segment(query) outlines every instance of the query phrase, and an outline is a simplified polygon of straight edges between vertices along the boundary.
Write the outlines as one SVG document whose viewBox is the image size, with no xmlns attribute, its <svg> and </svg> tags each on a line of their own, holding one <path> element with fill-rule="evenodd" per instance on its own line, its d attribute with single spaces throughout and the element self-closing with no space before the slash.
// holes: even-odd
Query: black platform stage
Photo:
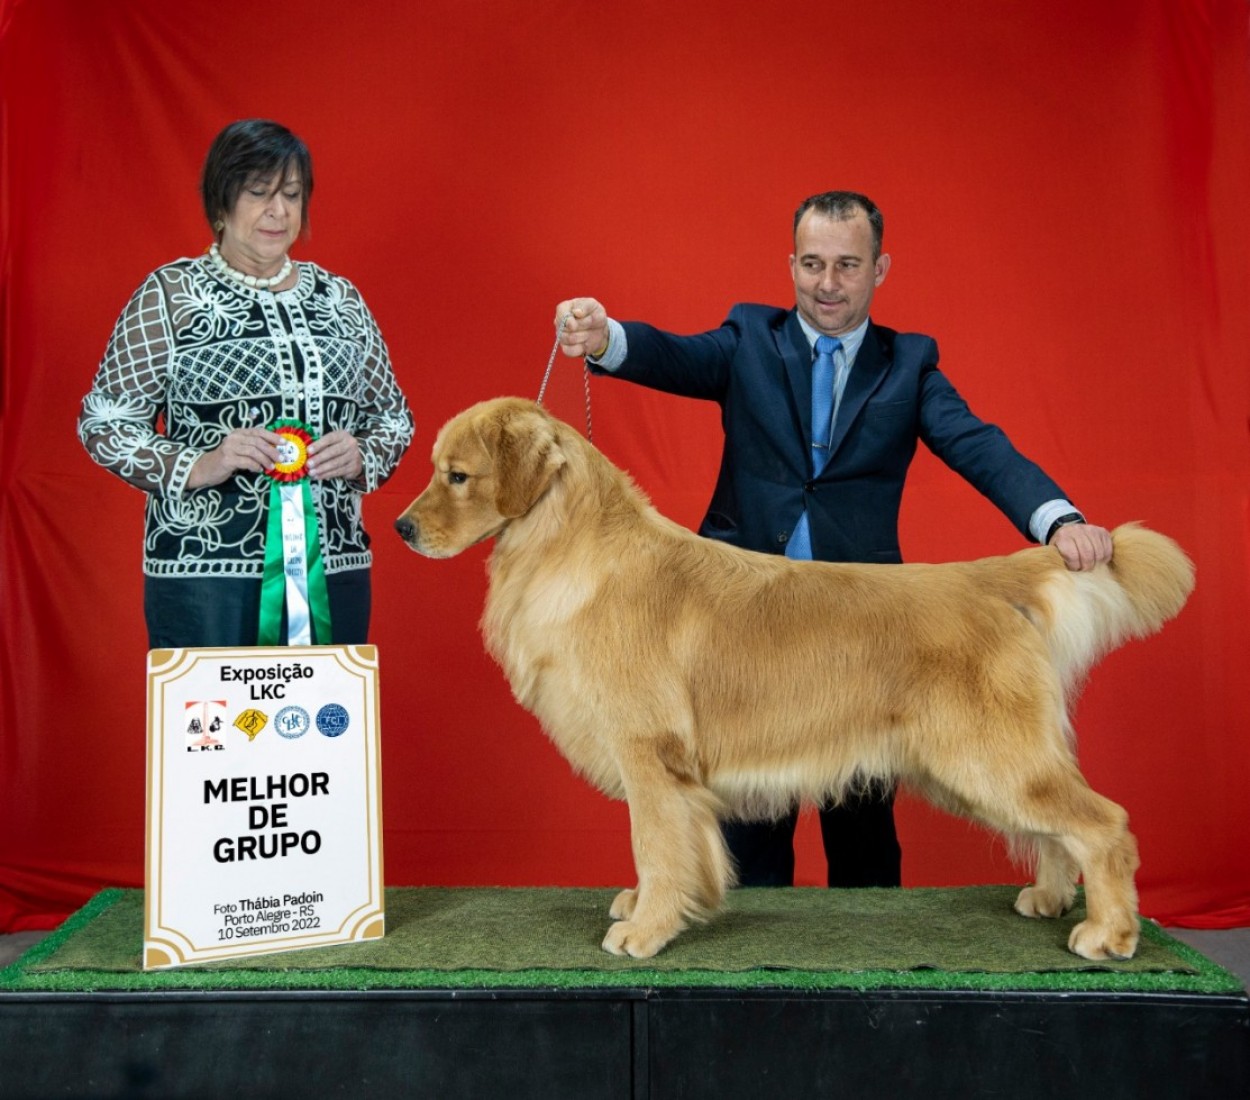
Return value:
<svg viewBox="0 0 1250 1100">
<path fill-rule="evenodd" d="M 849 930 L 860 965 L 906 929 L 888 916 L 958 909 L 950 927 L 924 917 L 910 957 L 954 958 L 968 954 L 960 928 L 976 939 L 999 920 L 1005 893 L 997 887 L 945 892 L 899 891 L 870 903 L 837 891 L 741 891 L 719 923 L 689 932 L 655 961 L 595 959 L 606 897 L 602 891 L 388 891 L 388 937 L 382 942 L 144 974 L 137 968 L 141 936 L 131 936 L 127 891 L 71 921 L 0 974 L 0 1097 L 253 1097 L 346 1096 L 515 1097 L 981 1097 L 1216 1098 L 1250 1097 L 1250 1000 L 1235 978 L 1147 922 L 1136 970 L 1084 968 L 1058 948 L 1069 924 L 1008 919 L 993 936 L 1041 937 L 1033 949 L 1057 970 L 1008 971 L 985 944 L 986 969 L 950 970 L 912 961 L 909 969 L 799 969 L 773 961 L 795 946 L 783 941 L 829 923 Z M 491 944 L 504 938 L 498 915 L 528 909 L 534 921 L 508 922 L 509 937 L 543 939 L 530 947 L 556 965 L 492 970 L 453 957 L 467 940 L 476 955 L 501 967 Z M 108 919 L 123 933 L 125 959 L 110 956 Z M 692 961 L 724 954 L 740 961 L 721 971 Z M 749 938 L 765 944 L 757 958 L 741 963 Z M 439 923 L 462 934 L 439 946 Z M 855 917 L 864 904 L 877 907 L 872 922 Z M 808 928 L 806 910 L 822 919 Z"/>
</svg>

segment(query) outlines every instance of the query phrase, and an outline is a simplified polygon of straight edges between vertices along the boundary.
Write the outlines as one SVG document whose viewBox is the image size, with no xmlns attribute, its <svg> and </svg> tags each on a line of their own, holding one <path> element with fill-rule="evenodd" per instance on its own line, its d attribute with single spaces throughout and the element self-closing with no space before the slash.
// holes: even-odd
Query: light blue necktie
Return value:
<svg viewBox="0 0 1250 1100">
<path fill-rule="evenodd" d="M 812 371 L 811 463 L 813 473 L 819 473 L 827 462 L 832 432 L 832 420 L 835 401 L 834 385 L 835 377 L 834 353 L 842 345 L 839 339 L 823 335 L 818 337 L 815 344 L 816 354 Z M 805 510 L 787 543 L 786 556 L 798 560 L 811 560 L 812 556 L 808 515 Z"/>
<path fill-rule="evenodd" d="M 816 353 L 812 373 L 812 472 L 819 473 L 827 460 L 832 431 L 832 419 L 834 404 L 834 387 L 835 375 L 834 354 L 841 345 L 840 339 L 822 335 L 815 342 Z"/>
</svg>

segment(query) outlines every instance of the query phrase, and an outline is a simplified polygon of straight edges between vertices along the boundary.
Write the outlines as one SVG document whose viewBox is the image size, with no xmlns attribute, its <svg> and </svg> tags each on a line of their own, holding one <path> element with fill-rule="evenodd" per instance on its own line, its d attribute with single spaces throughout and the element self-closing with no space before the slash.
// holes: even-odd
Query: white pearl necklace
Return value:
<svg viewBox="0 0 1250 1100">
<path fill-rule="evenodd" d="M 213 263 L 222 274 L 235 281 L 254 289 L 266 289 L 279 284 L 286 280 L 293 270 L 293 264 L 288 255 L 284 258 L 283 267 L 272 277 L 264 278 L 246 274 L 232 267 L 221 255 L 217 243 L 213 241 L 208 252 Z"/>
</svg>

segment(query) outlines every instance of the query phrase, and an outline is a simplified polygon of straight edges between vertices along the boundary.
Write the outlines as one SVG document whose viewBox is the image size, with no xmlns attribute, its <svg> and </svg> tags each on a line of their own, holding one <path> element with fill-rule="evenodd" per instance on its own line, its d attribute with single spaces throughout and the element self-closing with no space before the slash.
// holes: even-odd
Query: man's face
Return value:
<svg viewBox="0 0 1250 1100">
<path fill-rule="evenodd" d="M 814 210 L 808 210 L 801 219 L 795 234 L 795 252 L 789 259 L 798 311 L 807 322 L 823 334 L 837 336 L 856 328 L 868 315 L 874 291 L 884 280 L 890 265 L 890 257 L 884 254 L 874 261 L 872 231 L 865 212 L 857 210 L 851 218 L 837 219 L 828 217 Z"/>
</svg>

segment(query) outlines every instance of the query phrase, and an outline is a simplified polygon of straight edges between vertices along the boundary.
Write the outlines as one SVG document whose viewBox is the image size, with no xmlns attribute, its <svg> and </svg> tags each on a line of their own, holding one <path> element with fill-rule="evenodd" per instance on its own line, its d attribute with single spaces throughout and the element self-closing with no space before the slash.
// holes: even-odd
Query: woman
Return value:
<svg viewBox="0 0 1250 1100">
<path fill-rule="evenodd" d="M 209 148 L 201 183 L 204 210 L 215 239 L 206 254 L 159 267 L 136 291 L 118 321 L 78 420 L 78 434 L 92 459 L 146 493 L 145 610 L 151 647 L 228 646 L 303 642 L 353 644 L 366 641 L 370 610 L 370 542 L 361 522 L 361 497 L 390 477 L 410 441 L 414 427 L 376 323 L 353 284 L 311 263 L 290 261 L 287 250 L 306 229 L 314 179 L 310 154 L 300 138 L 273 121 L 246 120 L 226 126 Z"/>
</svg>

